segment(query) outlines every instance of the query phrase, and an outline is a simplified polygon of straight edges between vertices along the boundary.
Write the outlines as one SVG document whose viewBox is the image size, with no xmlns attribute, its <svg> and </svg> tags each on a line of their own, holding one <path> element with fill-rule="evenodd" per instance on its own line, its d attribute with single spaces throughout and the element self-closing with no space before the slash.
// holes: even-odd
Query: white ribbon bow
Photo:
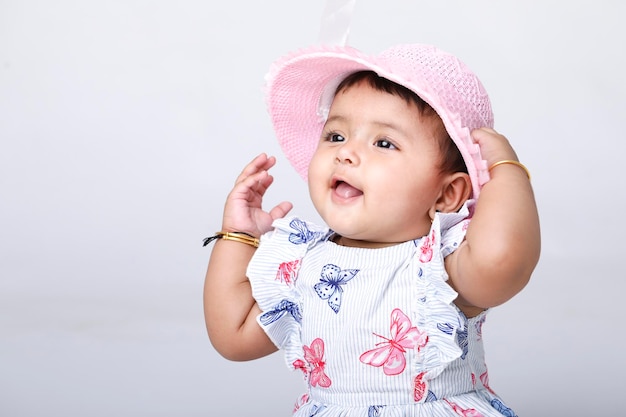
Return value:
<svg viewBox="0 0 626 417">
<path fill-rule="evenodd" d="M 344 46 L 347 45 L 351 22 L 356 0 L 327 0 L 326 6 L 322 16 L 319 39 L 320 44 Z"/>
</svg>

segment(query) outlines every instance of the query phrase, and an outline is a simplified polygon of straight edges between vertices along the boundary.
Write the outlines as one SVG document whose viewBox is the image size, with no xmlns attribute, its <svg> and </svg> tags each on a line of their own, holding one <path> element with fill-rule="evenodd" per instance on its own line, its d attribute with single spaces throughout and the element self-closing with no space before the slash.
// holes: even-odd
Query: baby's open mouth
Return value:
<svg viewBox="0 0 626 417">
<path fill-rule="evenodd" d="M 334 183 L 334 189 L 336 194 L 343 198 L 350 198 L 359 196 L 363 194 L 363 192 L 344 181 L 339 180 Z"/>
</svg>

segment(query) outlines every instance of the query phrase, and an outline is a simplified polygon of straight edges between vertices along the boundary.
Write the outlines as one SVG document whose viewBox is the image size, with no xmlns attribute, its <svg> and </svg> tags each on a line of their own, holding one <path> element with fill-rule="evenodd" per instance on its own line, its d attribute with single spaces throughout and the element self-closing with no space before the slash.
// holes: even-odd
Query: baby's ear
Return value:
<svg viewBox="0 0 626 417">
<path fill-rule="evenodd" d="M 471 181 L 468 174 L 460 172 L 456 172 L 447 176 L 442 186 L 441 194 L 434 207 L 437 211 L 444 212 L 457 212 L 462 206 L 470 197 L 472 189 Z"/>
</svg>

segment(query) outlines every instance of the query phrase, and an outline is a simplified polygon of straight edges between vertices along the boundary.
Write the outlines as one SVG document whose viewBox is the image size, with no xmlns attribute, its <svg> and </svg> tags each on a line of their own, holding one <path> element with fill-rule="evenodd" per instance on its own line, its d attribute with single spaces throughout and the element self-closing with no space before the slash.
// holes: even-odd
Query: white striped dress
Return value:
<svg viewBox="0 0 626 417">
<path fill-rule="evenodd" d="M 308 390 L 294 406 L 294 416 L 345 417 L 408 416 L 516 416 L 489 388 L 481 334 L 481 328 L 486 312 L 468 320 L 453 303 L 457 294 L 448 284 L 443 259 L 462 242 L 469 221 L 467 204 L 459 213 L 438 214 L 427 237 L 385 248 L 371 249 L 339 246 L 331 241 L 333 231 L 292 217 L 275 221 L 274 230 L 262 236 L 260 245 L 247 270 L 255 299 L 263 312 L 257 320 L 278 348 L 282 349 L 288 366 L 303 373 Z"/>
</svg>

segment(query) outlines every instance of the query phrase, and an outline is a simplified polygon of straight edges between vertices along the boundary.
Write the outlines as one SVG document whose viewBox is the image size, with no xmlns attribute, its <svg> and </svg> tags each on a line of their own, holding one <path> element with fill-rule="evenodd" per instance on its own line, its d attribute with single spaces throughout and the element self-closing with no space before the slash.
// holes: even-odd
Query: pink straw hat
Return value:
<svg viewBox="0 0 626 417">
<path fill-rule="evenodd" d="M 473 199 L 478 197 L 481 186 L 489 180 L 486 162 L 481 158 L 479 146 L 474 143 L 470 135 L 471 130 L 482 127 L 493 127 L 493 116 L 488 95 L 478 78 L 458 58 L 431 45 L 412 44 L 395 46 L 376 56 L 370 56 L 350 47 L 326 47 L 318 46 L 298 51 L 280 59 L 273 64 L 267 77 L 267 106 L 280 145 L 287 158 L 301 176 L 306 180 L 309 163 L 316 149 L 337 86 L 347 75 L 362 70 L 370 70 L 411 90 L 432 106 L 442 119 L 448 133 L 459 149 L 467 166 L 473 189 Z"/>
</svg>

